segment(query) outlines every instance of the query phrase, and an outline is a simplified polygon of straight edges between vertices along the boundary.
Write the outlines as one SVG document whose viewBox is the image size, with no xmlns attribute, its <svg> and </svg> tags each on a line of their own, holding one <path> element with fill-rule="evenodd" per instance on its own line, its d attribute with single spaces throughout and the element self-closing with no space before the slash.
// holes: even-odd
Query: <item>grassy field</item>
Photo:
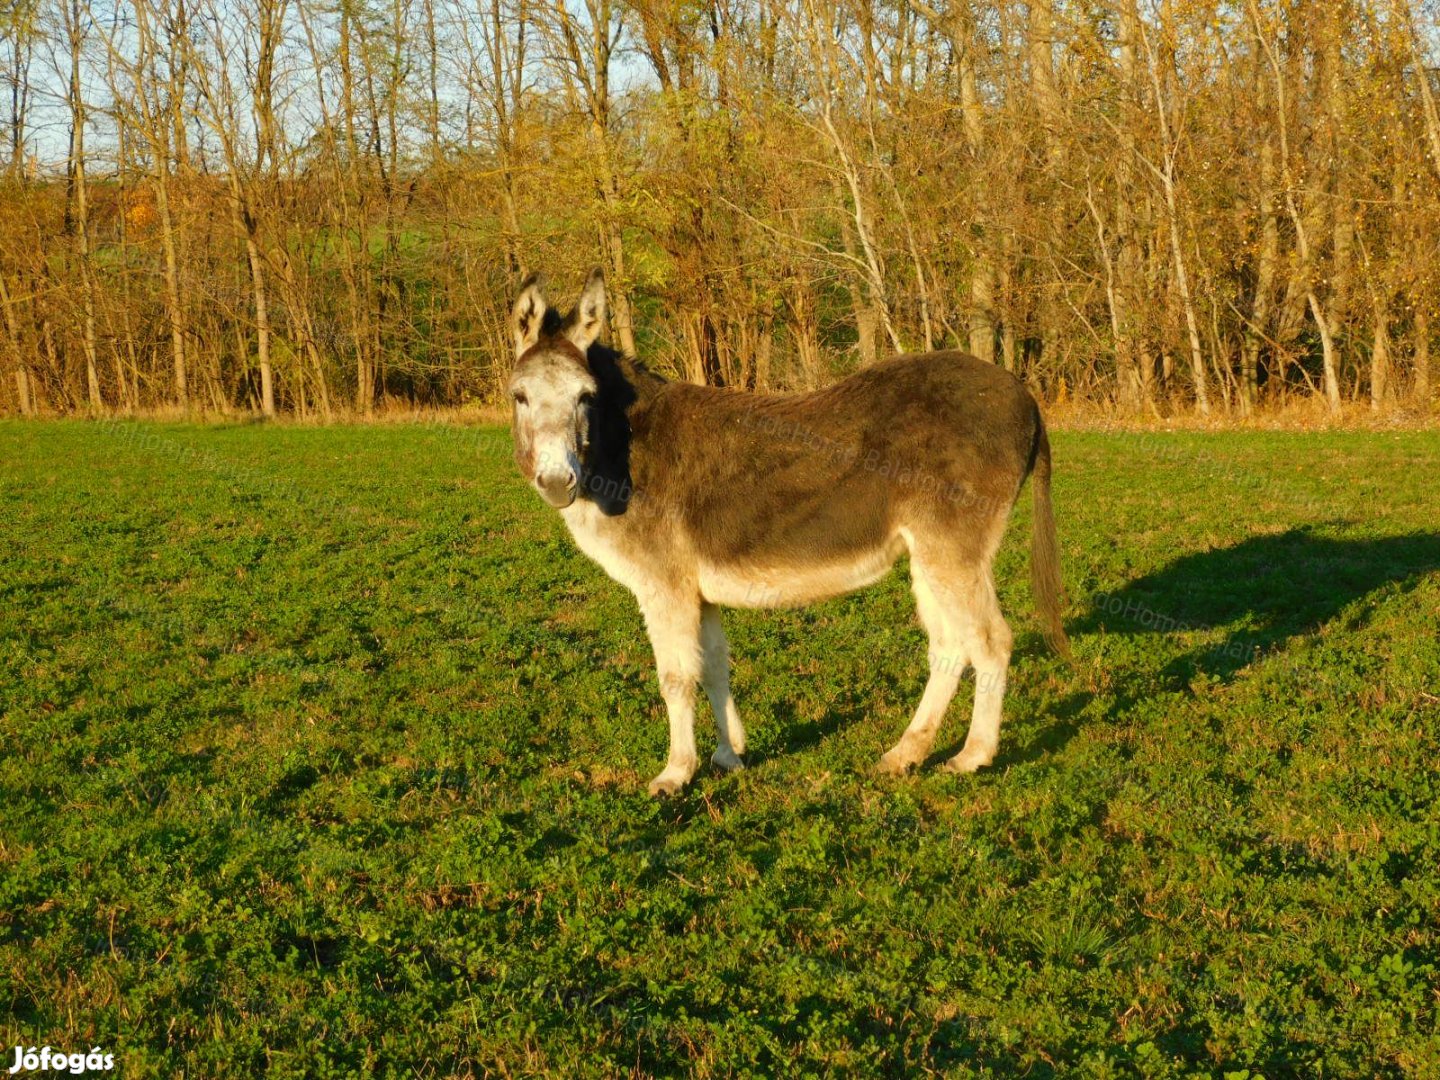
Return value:
<svg viewBox="0 0 1440 1080">
<path fill-rule="evenodd" d="M 685 796 L 656 802 L 643 789 L 664 758 L 666 728 L 642 624 L 630 597 L 573 549 L 559 519 L 515 477 L 504 429 L 131 426 L 77 423 L 0 424 L 0 1068 L 9 1069 L 16 1045 L 113 1052 L 122 1077 L 583 1075 L 1440 1076 L 1440 434 L 1056 435 L 1057 501 L 1077 668 L 1042 648 L 1027 585 L 1028 495 L 997 568 L 1017 642 L 1000 761 L 979 775 L 881 778 L 871 766 L 902 729 L 923 685 L 925 645 L 902 572 L 866 593 L 798 612 L 726 614 L 751 767 L 731 778 L 703 772 Z M 964 734 L 966 686 L 936 749 L 953 753 Z"/>
</svg>

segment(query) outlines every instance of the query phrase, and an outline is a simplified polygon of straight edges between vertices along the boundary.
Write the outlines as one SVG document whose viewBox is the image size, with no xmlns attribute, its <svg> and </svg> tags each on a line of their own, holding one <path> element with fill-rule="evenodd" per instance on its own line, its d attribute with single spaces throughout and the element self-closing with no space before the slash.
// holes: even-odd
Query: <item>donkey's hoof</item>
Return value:
<svg viewBox="0 0 1440 1080">
<path fill-rule="evenodd" d="M 983 767 L 990 765 L 994 759 L 994 751 L 970 749 L 964 749 L 946 762 L 941 767 L 943 771 L 958 774 L 971 774 Z"/>
<path fill-rule="evenodd" d="M 649 782 L 648 790 L 651 795 L 655 797 L 677 795 L 686 785 L 690 779 L 690 773 L 668 768 Z"/>
<path fill-rule="evenodd" d="M 912 757 L 896 747 L 886 752 L 877 763 L 876 768 L 879 773 L 885 775 L 903 775 L 909 771 L 915 763 Z"/>
<path fill-rule="evenodd" d="M 712 764 L 717 768 L 726 773 L 738 771 L 744 769 L 744 764 L 739 755 L 729 748 L 721 748 L 716 750 L 711 759 Z"/>
</svg>

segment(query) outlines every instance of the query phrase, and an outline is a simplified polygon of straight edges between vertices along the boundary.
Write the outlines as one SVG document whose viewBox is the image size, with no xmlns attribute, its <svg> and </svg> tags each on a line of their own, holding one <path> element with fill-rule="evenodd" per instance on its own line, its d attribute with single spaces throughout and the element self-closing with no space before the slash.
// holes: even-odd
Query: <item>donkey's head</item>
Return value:
<svg viewBox="0 0 1440 1080">
<path fill-rule="evenodd" d="M 590 429 L 592 407 L 598 385 L 587 361 L 587 351 L 604 324 L 606 300 L 603 277 L 598 269 L 592 273 L 574 309 L 563 320 L 548 304 L 535 274 L 526 280 L 515 302 L 511 319 L 516 351 L 516 363 L 509 388 L 513 403 L 515 455 L 518 468 L 552 507 L 564 508 L 572 504 L 579 492 Z"/>
</svg>

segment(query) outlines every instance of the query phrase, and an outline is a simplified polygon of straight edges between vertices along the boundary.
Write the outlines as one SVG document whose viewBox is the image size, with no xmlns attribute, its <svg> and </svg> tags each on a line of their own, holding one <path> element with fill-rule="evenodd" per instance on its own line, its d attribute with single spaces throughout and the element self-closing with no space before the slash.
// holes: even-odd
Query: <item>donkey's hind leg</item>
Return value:
<svg viewBox="0 0 1440 1080">
<path fill-rule="evenodd" d="M 964 620 L 965 647 L 975 670 L 975 693 L 971 726 L 963 748 L 943 766 L 948 772 L 969 773 L 991 763 L 997 754 L 1003 702 L 1013 639 L 1012 634 L 1001 612 L 989 567 L 985 566 L 977 575 L 970 592 Z"/>
<path fill-rule="evenodd" d="M 922 761 L 929 751 L 967 663 L 962 627 L 954 609 L 954 600 L 942 577 L 926 566 L 912 544 L 910 569 L 918 613 L 929 639 L 929 676 L 921 701 L 911 722 L 896 745 L 881 757 L 878 767 L 883 773 L 902 773 Z"/>
<path fill-rule="evenodd" d="M 722 770 L 731 771 L 744 767 L 740 757 L 745 752 L 746 738 L 729 686 L 729 654 L 719 610 L 715 605 L 705 604 L 702 609 L 700 634 L 703 657 L 702 681 L 714 713 L 717 729 L 718 745 L 711 762 Z"/>
</svg>

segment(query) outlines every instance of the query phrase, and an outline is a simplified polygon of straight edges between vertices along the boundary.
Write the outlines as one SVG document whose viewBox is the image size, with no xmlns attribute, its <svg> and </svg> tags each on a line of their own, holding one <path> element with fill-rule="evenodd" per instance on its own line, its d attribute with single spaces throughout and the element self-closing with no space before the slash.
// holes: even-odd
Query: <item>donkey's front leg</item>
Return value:
<svg viewBox="0 0 1440 1080">
<path fill-rule="evenodd" d="M 641 597 L 642 610 L 655 654 L 662 696 L 668 710 L 670 733 L 669 757 L 665 769 L 647 785 L 652 795 L 673 794 L 685 786 L 696 771 L 697 759 L 694 729 L 694 709 L 696 685 L 702 674 L 700 639 L 700 602 L 697 596 L 683 597 L 668 591 Z"/>
</svg>

